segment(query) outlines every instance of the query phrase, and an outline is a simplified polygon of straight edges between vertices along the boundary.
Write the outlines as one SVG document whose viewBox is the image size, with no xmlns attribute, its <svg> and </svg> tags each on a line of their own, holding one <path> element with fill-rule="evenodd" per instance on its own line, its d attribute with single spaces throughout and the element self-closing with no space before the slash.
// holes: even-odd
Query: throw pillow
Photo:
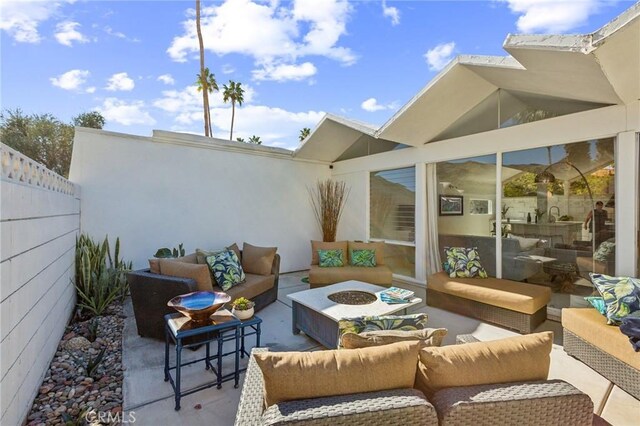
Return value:
<svg viewBox="0 0 640 426">
<path fill-rule="evenodd" d="M 520 247 L 521 251 L 529 251 L 537 247 L 538 244 L 540 240 L 536 238 L 530 238 L 520 237 L 515 235 L 511 235 L 510 238 L 515 239 L 519 242 Z"/>
<path fill-rule="evenodd" d="M 444 272 L 448 275 L 451 273 L 449 272 L 451 272 L 449 263 L 447 261 L 443 261 L 442 264 L 442 268 Z"/>
<path fill-rule="evenodd" d="M 316 241 L 311 240 L 311 245 L 312 252 L 311 261 L 311 265 L 319 265 L 319 261 L 318 250 L 342 250 L 345 255 L 348 249 L 348 245 L 347 241 L 328 242 Z M 345 261 L 346 264 L 346 258 Z"/>
<path fill-rule="evenodd" d="M 362 242 L 355 242 L 349 241 L 348 244 L 349 253 L 350 255 L 352 250 L 360 250 L 364 249 L 375 250 L 375 257 L 376 265 L 385 265 L 384 255 L 385 243 L 383 242 L 370 242 L 366 243 Z"/>
<path fill-rule="evenodd" d="M 591 297 L 585 297 L 584 299 L 601 314 L 605 316 L 606 316 L 606 305 L 605 305 L 603 297 L 593 297 L 589 296 Z"/>
<path fill-rule="evenodd" d="M 350 253 L 351 264 L 354 266 L 365 267 L 376 267 L 376 262 L 375 249 L 352 249 Z"/>
<path fill-rule="evenodd" d="M 341 338 L 345 333 L 350 332 L 357 334 L 365 332 L 384 330 L 403 330 L 407 331 L 425 329 L 428 318 L 427 314 L 420 313 L 420 314 L 401 315 L 395 316 L 391 315 L 387 316 L 367 316 L 342 319 L 338 321 L 338 347 L 342 347 Z"/>
<path fill-rule="evenodd" d="M 242 267 L 234 251 L 230 250 L 225 250 L 206 258 L 206 260 L 218 286 L 224 291 L 229 290 L 232 286 L 237 285 L 245 281 L 246 277 Z"/>
<path fill-rule="evenodd" d="M 615 254 L 615 242 L 607 241 L 603 241 L 600 245 L 596 250 L 593 255 L 593 259 L 598 261 L 605 262 L 609 261 Z"/>
<path fill-rule="evenodd" d="M 318 250 L 319 264 L 320 267 L 340 267 L 344 266 L 343 256 L 343 252 L 341 249 L 337 249 L 323 250 Z"/>
<path fill-rule="evenodd" d="M 278 247 L 262 247 L 254 246 L 245 242 L 243 245 L 242 267 L 246 273 L 250 273 L 264 276 L 271 275 L 271 271 L 276 252 Z"/>
<path fill-rule="evenodd" d="M 450 271 L 448 275 L 452 278 L 488 278 L 488 275 L 482 265 L 476 247 L 471 248 L 459 247 L 445 247 L 445 252 Z"/>
<path fill-rule="evenodd" d="M 447 333 L 447 329 L 442 328 L 438 329 L 425 328 L 425 329 L 407 331 L 403 330 L 382 330 L 365 332 L 358 334 L 349 332 L 342 335 L 342 346 L 346 349 L 355 349 L 360 348 L 386 345 L 403 341 L 418 341 L 421 347 L 430 346 L 441 346 L 443 340 Z"/>
<path fill-rule="evenodd" d="M 348 350 L 330 350 L 311 352 L 271 352 L 255 353 L 254 358 L 261 370 L 264 378 L 264 398 L 267 406 L 284 401 L 368 392 L 402 388 L 412 388 L 415 380 L 419 346 L 417 342 L 401 342 L 385 346 Z M 371 374 L 375 371 L 381 374 Z M 387 375 L 383 372 L 393 372 Z"/>
<path fill-rule="evenodd" d="M 213 291 L 213 287 L 210 274 L 207 265 L 201 265 L 176 261 L 172 259 L 158 259 L 160 274 L 183 278 L 189 278 L 195 280 L 197 287 L 199 291 Z"/>
<path fill-rule="evenodd" d="M 609 324 L 618 324 L 623 318 L 632 313 L 640 310 L 640 279 L 629 277 L 616 277 L 600 274 L 590 273 L 591 280 L 594 285 L 603 298 L 606 306 L 606 315 Z"/>
<path fill-rule="evenodd" d="M 439 347 L 425 347 L 420 352 L 415 386 L 429 397 L 440 389 L 454 387 L 541 380 L 546 380 L 548 376 L 553 338 L 553 332 L 538 333 L 485 342 L 479 342 Z"/>
<path fill-rule="evenodd" d="M 219 253 L 224 251 L 226 249 L 208 250 L 198 249 L 200 248 L 196 249 L 196 255 L 197 263 L 200 264 L 208 265 L 206 258 L 210 256 L 213 256 Z"/>
</svg>

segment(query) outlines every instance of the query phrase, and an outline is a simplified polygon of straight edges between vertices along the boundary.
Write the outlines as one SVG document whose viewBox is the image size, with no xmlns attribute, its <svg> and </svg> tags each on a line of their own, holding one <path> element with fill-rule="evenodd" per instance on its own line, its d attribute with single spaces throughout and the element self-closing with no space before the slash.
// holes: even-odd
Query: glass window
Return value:
<svg viewBox="0 0 640 426">
<path fill-rule="evenodd" d="M 415 167 L 381 171 L 370 172 L 370 239 L 386 241 L 385 256 L 386 262 L 395 274 L 411 277 L 415 277 Z"/>
<path fill-rule="evenodd" d="M 439 199 L 440 203 L 438 221 L 439 246 L 442 260 L 446 259 L 444 252 L 444 247 L 477 247 L 482 265 L 490 276 L 496 276 L 496 265 L 495 236 L 496 230 L 495 217 L 496 185 L 496 155 L 485 156 L 437 163 L 436 168 Z"/>
<path fill-rule="evenodd" d="M 594 289 L 589 278 L 589 272 L 615 274 L 615 172 L 613 139 L 608 138 L 507 153 L 503 155 L 502 185 L 507 237 L 503 242 L 503 277 L 548 286 L 554 290 L 550 306 L 557 308 L 584 304 L 582 297 L 590 295 Z"/>
</svg>

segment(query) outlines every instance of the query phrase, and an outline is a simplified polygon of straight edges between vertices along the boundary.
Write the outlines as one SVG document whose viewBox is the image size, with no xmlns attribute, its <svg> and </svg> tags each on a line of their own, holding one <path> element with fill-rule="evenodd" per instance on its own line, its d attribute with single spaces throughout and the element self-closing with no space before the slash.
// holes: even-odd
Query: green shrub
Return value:
<svg viewBox="0 0 640 426">
<path fill-rule="evenodd" d="M 170 249 L 166 247 L 158 249 L 154 256 L 156 258 L 176 258 L 185 256 L 185 250 L 181 242 L 177 248 Z"/>
<path fill-rule="evenodd" d="M 76 248 L 75 265 L 76 271 L 75 282 L 78 298 L 77 305 L 81 312 L 93 316 L 100 316 L 112 302 L 118 299 L 123 300 L 128 294 L 128 283 L 126 279 L 126 271 L 131 270 L 132 262 L 127 263 L 121 260 L 119 256 L 120 246 L 119 237 L 116 241 L 114 253 L 112 257 L 107 236 L 101 244 L 96 242 L 87 235 L 83 234 L 76 238 Z"/>
</svg>

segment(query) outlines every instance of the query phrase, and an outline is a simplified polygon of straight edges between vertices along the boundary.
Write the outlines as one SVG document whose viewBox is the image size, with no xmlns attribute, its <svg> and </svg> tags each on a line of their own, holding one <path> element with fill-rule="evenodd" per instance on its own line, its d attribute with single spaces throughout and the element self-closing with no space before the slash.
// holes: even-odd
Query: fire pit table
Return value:
<svg viewBox="0 0 640 426">
<path fill-rule="evenodd" d="M 388 304 L 380 300 L 379 294 L 387 288 L 353 280 L 290 294 L 286 297 L 292 300 L 292 332 L 297 335 L 301 331 L 327 348 L 337 348 L 338 324 L 339 319 L 366 316 L 377 316 L 395 314 L 405 314 L 408 308 L 422 303 L 422 299 L 415 297 L 406 303 L 398 304 Z"/>
</svg>

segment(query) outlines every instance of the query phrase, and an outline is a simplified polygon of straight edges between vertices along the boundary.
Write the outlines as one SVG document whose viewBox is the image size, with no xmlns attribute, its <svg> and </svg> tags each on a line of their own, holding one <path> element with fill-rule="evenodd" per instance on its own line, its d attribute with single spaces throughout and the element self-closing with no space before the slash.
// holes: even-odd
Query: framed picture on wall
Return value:
<svg viewBox="0 0 640 426">
<path fill-rule="evenodd" d="M 439 210 L 439 216 L 458 216 L 463 215 L 463 197 L 461 196 L 440 195 Z"/>
<path fill-rule="evenodd" d="M 493 214 L 492 201 L 487 199 L 469 199 L 469 214 L 474 215 L 489 215 Z"/>
</svg>

